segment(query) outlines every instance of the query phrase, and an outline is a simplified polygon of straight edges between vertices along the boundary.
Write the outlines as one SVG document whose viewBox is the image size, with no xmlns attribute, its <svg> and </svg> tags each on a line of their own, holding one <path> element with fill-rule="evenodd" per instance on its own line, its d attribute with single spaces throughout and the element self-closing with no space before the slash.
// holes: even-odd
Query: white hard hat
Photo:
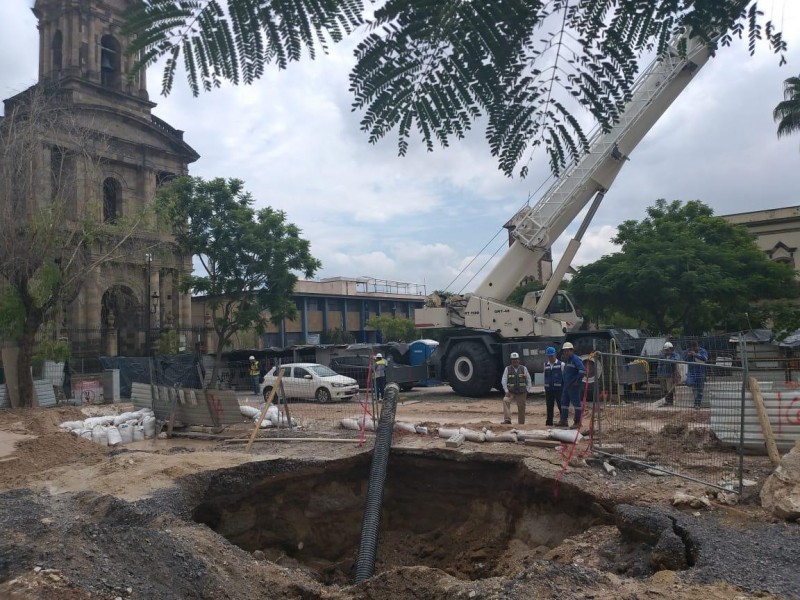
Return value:
<svg viewBox="0 0 800 600">
<path fill-rule="evenodd" d="M 565 342 L 562 346 L 562 350 L 570 349 L 574 349 L 573 344 L 569 342 Z"/>
<path fill-rule="evenodd" d="M 673 344 L 669 342 L 666 342 L 664 345 L 664 349 L 671 349 L 673 348 Z"/>
<path fill-rule="evenodd" d="M 382 358 L 382 354 L 381 353 L 377 353 L 375 356 L 376 359 L 380 359 Z"/>
<path fill-rule="evenodd" d="M 510 359 L 519 359 L 519 354 L 515 352 L 512 352 L 510 355 Z"/>
<path fill-rule="evenodd" d="M 255 360 L 255 357 L 254 356 L 250 356 L 249 359 L 250 360 Z"/>
</svg>

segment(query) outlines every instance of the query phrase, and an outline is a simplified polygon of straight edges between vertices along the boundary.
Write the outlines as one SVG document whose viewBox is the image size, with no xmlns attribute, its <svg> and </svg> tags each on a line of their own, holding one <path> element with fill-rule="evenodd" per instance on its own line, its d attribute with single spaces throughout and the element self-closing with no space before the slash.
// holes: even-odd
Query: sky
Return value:
<svg viewBox="0 0 800 600">
<path fill-rule="evenodd" d="M 395 136 L 371 146 L 358 125 L 360 114 L 351 111 L 352 98 L 347 88 L 354 41 L 349 39 L 315 61 L 304 60 L 281 72 L 272 66 L 253 86 L 227 86 L 193 98 L 184 79 L 178 78 L 170 96 L 161 96 L 159 66 L 147 71 L 150 99 L 159 104 L 153 113 L 185 133 L 184 138 L 202 157 L 189 167 L 192 176 L 242 178 L 259 205 L 283 210 L 310 241 L 312 253 L 323 263 L 317 277 L 369 277 L 421 284 L 428 290 L 471 291 L 487 271 L 475 273 L 502 245 L 501 227 L 532 195 L 532 203 L 549 172 L 544 151 L 534 155 L 527 179 L 508 178 L 499 171 L 480 128 L 448 148 L 428 153 L 421 144 L 411 146 L 407 156 L 398 158 Z M 718 52 L 642 141 L 610 189 L 587 232 L 572 266 L 587 264 L 616 250 L 611 241 L 619 224 L 628 219 L 641 220 L 657 199 L 704 201 L 719 215 L 800 205 L 800 135 L 778 140 L 771 111 L 782 98 L 784 79 L 800 74 L 800 3 L 795 0 L 760 0 L 759 7 L 783 32 L 789 48 L 783 68 L 764 43 L 751 58 L 742 40 Z M 36 82 L 38 66 L 38 34 L 30 0 L 0 0 L 0 98 L 10 97 Z M 580 222 L 580 216 L 552 246 L 556 261 Z"/>
</svg>

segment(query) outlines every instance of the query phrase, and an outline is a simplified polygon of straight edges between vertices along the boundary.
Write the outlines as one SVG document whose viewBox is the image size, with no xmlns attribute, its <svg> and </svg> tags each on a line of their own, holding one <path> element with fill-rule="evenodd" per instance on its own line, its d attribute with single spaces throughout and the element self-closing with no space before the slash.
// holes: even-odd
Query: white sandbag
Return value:
<svg viewBox="0 0 800 600">
<path fill-rule="evenodd" d="M 133 442 L 145 440 L 144 431 L 144 427 L 140 425 L 136 425 L 132 427 L 132 438 Z"/>
<path fill-rule="evenodd" d="M 394 423 L 394 430 L 399 431 L 411 433 L 416 433 L 416 429 L 414 425 L 410 423 L 404 422 L 398 422 L 400 421 Z"/>
<path fill-rule="evenodd" d="M 445 428 L 439 428 L 437 431 L 438 437 L 448 439 L 455 435 L 459 433 L 459 429 Z"/>
<path fill-rule="evenodd" d="M 525 431 L 515 431 L 518 441 L 524 441 L 527 439 L 549 439 L 549 430 L 529 430 Z"/>
<path fill-rule="evenodd" d="M 133 426 L 128 423 L 122 423 L 117 428 L 121 439 L 121 443 L 124 444 L 131 443 L 133 440 Z"/>
<path fill-rule="evenodd" d="M 151 416 L 147 416 L 143 418 L 142 423 L 145 438 L 148 439 L 155 437 L 156 433 L 156 421 L 155 417 Z"/>
<path fill-rule="evenodd" d="M 261 411 L 257 408 L 245 405 L 240 405 L 240 412 L 242 415 L 251 419 L 255 419 L 259 416 Z"/>
<path fill-rule="evenodd" d="M 260 428 L 269 428 L 274 427 L 274 424 L 269 420 L 265 418 L 266 419 L 263 419 L 260 425 Z"/>
<path fill-rule="evenodd" d="M 152 412 L 151 409 L 144 408 L 137 411 L 131 411 L 123 413 L 115 417 L 112 422 L 113 426 L 118 426 L 123 423 L 133 420 L 138 421 L 146 415 Z"/>
<path fill-rule="evenodd" d="M 289 422 L 284 414 L 279 414 L 274 416 L 270 421 L 274 427 L 289 427 Z M 293 418 L 291 420 L 291 427 L 298 427 L 298 422 Z"/>
<path fill-rule="evenodd" d="M 58 426 L 62 429 L 69 430 L 78 430 L 80 434 L 80 430 L 84 429 L 84 421 L 67 421 L 62 423 Z"/>
<path fill-rule="evenodd" d="M 107 427 L 107 438 L 109 446 L 114 446 L 118 445 L 122 443 L 122 439 L 120 434 L 118 428 L 114 426 Z"/>
<path fill-rule="evenodd" d="M 107 446 L 108 442 L 107 427 L 102 425 L 95 425 L 92 429 L 92 438 L 91 438 L 93 442 L 103 446 Z"/>
<path fill-rule="evenodd" d="M 68 431 L 73 434 L 79 437 L 80 437 L 82 429 L 72 429 L 66 430 L 65 428 L 65 431 Z"/>
<path fill-rule="evenodd" d="M 83 425 L 84 427 L 94 429 L 95 426 L 108 426 L 112 424 L 115 416 L 109 415 L 105 416 L 91 417 L 84 420 Z"/>
<path fill-rule="evenodd" d="M 561 430 L 555 429 L 549 431 L 549 438 L 557 440 L 566 443 L 570 444 L 577 441 L 578 442 L 582 440 L 583 438 L 582 434 L 576 430 Z"/>
<path fill-rule="evenodd" d="M 280 413 L 277 406 L 271 403 L 267 411 L 266 418 L 272 421 L 277 420 Z"/>
<path fill-rule="evenodd" d="M 482 432 L 476 432 L 466 428 L 461 427 L 457 432 L 464 435 L 466 440 L 468 441 L 481 443 L 485 441 L 485 434 Z"/>
<path fill-rule="evenodd" d="M 80 437 L 91 441 L 92 439 L 92 433 L 93 433 L 92 429 L 85 428 L 81 430 L 80 431 Z"/>
<path fill-rule="evenodd" d="M 367 417 L 366 419 L 358 418 L 345 418 L 340 421 L 341 426 L 346 429 L 360 431 L 362 427 L 362 422 L 364 422 L 364 426 L 365 430 L 371 431 L 375 431 L 375 426 L 374 422 L 371 418 Z"/>
</svg>

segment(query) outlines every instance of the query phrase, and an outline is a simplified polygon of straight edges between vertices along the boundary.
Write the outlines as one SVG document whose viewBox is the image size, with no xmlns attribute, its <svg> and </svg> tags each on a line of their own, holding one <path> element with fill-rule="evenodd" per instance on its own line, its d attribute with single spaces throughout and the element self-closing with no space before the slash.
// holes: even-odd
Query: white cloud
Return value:
<svg viewBox="0 0 800 600">
<path fill-rule="evenodd" d="M 420 145 L 412 145 L 407 157 L 398 159 L 394 135 L 373 146 L 358 128 L 360 114 L 351 112 L 351 97 L 347 89 L 353 42 L 349 40 L 318 60 L 293 64 L 285 73 L 271 67 L 254 86 L 227 86 L 193 99 L 181 78 L 169 98 L 160 97 L 160 71 L 152 69 L 149 80 L 151 98 L 160 104 L 154 113 L 185 132 L 185 138 L 202 156 L 191 168 L 192 175 L 242 178 L 259 203 L 284 210 L 311 241 L 312 251 L 324 264 L 319 276 L 366 276 L 425 283 L 429 290 L 444 287 L 469 265 L 453 286 L 457 292 L 487 260 L 493 265 L 499 256 L 491 257 L 506 237 L 501 227 L 539 187 L 547 173 L 546 156 L 539 151 L 530 166 L 532 174 L 526 181 L 505 178 L 497 169 L 479 126 L 461 142 L 453 141 L 450 148 L 429 153 Z M 798 138 L 777 141 L 771 115 L 773 106 L 782 98 L 782 81 L 798 71 L 797 62 L 779 70 L 777 58 L 761 45 L 754 58 L 747 56 L 746 43 L 736 42 L 735 47 L 721 49 L 641 143 L 606 196 L 574 262 L 582 265 L 615 250 L 609 240 L 624 219 L 641 219 L 656 199 L 702 199 L 719 214 L 798 204 Z M 29 0 L 0 1 L 0 93 L 7 97 L 29 86 L 37 76 L 38 33 Z M 788 0 L 760 1 L 758 6 L 781 27 L 790 46 L 790 60 L 796 61 L 800 37 L 800 3 Z M 576 222 L 554 245 L 557 258 L 577 226 Z M 480 274 L 468 288 L 480 282 Z"/>
</svg>

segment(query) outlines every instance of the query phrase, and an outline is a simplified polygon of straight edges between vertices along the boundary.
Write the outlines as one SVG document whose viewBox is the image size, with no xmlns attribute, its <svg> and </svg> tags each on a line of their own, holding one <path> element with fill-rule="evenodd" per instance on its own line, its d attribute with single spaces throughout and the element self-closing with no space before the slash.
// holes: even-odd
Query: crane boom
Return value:
<svg viewBox="0 0 800 600">
<path fill-rule="evenodd" d="M 682 41 L 680 35 L 670 42 L 665 53 L 646 68 L 632 87 L 631 96 L 619 121 L 607 133 L 599 130 L 589 137 L 589 151 L 566 169 L 533 207 L 520 212 L 514 217 L 513 243 L 472 294 L 448 297 L 443 304 L 438 296 L 430 297 L 426 306 L 415 311 L 416 328 L 445 328 L 454 330 L 443 337 L 433 359 L 440 373 L 460 395 L 480 397 L 497 385 L 504 361 L 511 351 L 521 353 L 531 367 L 553 338 L 559 338 L 568 330 L 567 315 L 575 315 L 573 308 L 561 309 L 561 302 L 550 303 L 566 270 L 580 245 L 581 238 L 599 204 L 633 150 L 709 59 L 712 51 L 701 39 L 687 39 L 685 56 L 679 51 Z M 511 292 L 516 288 L 592 198 L 595 199 L 576 235 L 569 243 L 561 261 L 533 306 L 527 300 L 522 308 L 505 302 Z"/>
<path fill-rule="evenodd" d="M 513 232 L 514 243 L 474 292 L 474 296 L 505 299 L 528 273 L 531 262 L 539 259 L 565 230 L 596 193 L 608 190 L 630 154 L 710 57 L 710 49 L 698 38 L 688 40 L 686 56 L 680 56 L 677 47 L 678 38 L 670 44 L 666 53 L 647 67 L 635 84 L 631 98 L 618 123 L 607 133 L 599 131 L 591 138 L 589 152 L 565 170 L 534 206 L 519 217 Z M 542 298 L 537 306 L 546 306 L 550 299 Z"/>
</svg>

